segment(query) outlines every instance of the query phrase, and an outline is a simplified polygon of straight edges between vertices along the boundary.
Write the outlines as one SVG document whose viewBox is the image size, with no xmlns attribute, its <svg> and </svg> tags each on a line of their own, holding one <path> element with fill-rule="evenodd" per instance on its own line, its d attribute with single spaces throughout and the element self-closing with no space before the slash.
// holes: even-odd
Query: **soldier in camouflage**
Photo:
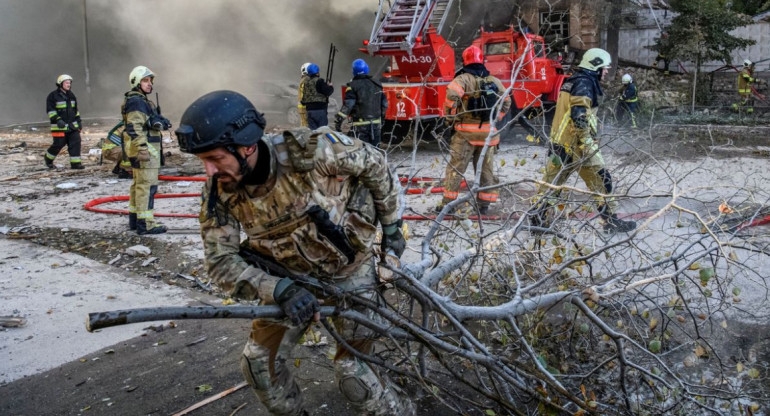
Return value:
<svg viewBox="0 0 770 416">
<path fill-rule="evenodd" d="M 314 130 L 301 129 L 263 137 L 264 118 L 244 96 L 231 91 L 216 91 L 199 98 L 185 112 L 176 133 L 181 151 L 196 154 L 203 163 L 209 179 L 203 189 L 200 219 L 207 272 L 216 284 L 233 297 L 279 305 L 286 315 L 286 320 L 255 319 L 241 362 L 242 372 L 262 403 L 274 415 L 306 415 L 300 388 L 292 373 L 292 349 L 313 321 L 319 321 L 318 289 L 297 283 L 298 276 L 308 276 L 344 290 L 355 290 L 376 300 L 376 274 L 372 249 L 378 221 L 383 229 L 382 250 L 400 256 L 406 248 L 397 213 L 399 185 L 382 154 L 371 146 L 326 128 Z M 386 377 L 338 345 L 335 365 L 337 385 L 356 411 L 365 415 L 413 415 L 413 404 L 399 396 Z M 349 344 L 366 353 L 370 353 L 374 335 L 352 322 L 335 322 L 336 328 Z M 284 268 L 287 276 L 273 275 L 247 262 L 244 252 L 275 262 Z M 325 299 L 324 304 L 333 304 L 335 299 Z M 240 242 L 242 230 L 247 238 Z"/>
</svg>

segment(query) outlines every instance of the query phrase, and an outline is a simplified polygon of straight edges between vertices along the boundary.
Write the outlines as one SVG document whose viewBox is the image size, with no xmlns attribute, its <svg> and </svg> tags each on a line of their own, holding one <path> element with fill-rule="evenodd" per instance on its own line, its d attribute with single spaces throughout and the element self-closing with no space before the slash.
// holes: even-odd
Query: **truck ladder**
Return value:
<svg viewBox="0 0 770 416">
<path fill-rule="evenodd" d="M 384 1 L 380 0 L 379 6 L 367 49 L 370 54 L 375 56 L 378 52 L 405 51 L 411 54 L 412 49 L 415 45 L 416 40 L 429 25 L 435 26 L 439 34 L 454 0 L 394 0 L 388 10 L 384 12 L 385 6 Z"/>
</svg>

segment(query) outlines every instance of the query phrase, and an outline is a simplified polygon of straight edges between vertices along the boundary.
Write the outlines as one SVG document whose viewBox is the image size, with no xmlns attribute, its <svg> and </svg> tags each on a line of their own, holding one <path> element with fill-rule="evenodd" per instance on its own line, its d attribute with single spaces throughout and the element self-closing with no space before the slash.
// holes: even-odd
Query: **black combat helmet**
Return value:
<svg viewBox="0 0 770 416">
<path fill-rule="evenodd" d="M 234 146 L 252 146 L 262 137 L 266 123 L 264 118 L 247 98 L 234 91 L 221 90 L 209 93 L 199 98 L 188 107 L 182 116 L 179 127 L 175 132 L 180 148 L 183 152 L 197 154 L 221 147 L 228 147 L 229 151 L 234 152 Z"/>
</svg>

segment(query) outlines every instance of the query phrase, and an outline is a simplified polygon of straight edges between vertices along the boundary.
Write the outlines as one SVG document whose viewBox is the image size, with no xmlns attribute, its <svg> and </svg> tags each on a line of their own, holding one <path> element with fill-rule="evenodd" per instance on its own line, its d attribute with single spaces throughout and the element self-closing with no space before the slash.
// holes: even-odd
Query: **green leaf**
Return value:
<svg viewBox="0 0 770 416">
<path fill-rule="evenodd" d="M 489 416 L 496 416 L 496 412 L 495 411 L 491 409 L 487 409 L 486 411 L 485 409 L 485 414 Z"/>
<path fill-rule="evenodd" d="M 196 387 L 196 391 L 201 392 L 207 392 L 212 390 L 212 386 L 208 384 L 204 384 Z"/>
<path fill-rule="evenodd" d="M 648 346 L 649 351 L 653 353 L 657 353 L 660 352 L 661 348 L 661 342 L 658 340 L 651 340 Z"/>
</svg>

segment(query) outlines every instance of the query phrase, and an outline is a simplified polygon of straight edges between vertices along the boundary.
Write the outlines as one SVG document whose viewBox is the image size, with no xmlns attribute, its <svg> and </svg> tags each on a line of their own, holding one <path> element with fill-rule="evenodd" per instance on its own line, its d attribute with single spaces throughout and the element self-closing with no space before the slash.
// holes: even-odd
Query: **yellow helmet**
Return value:
<svg viewBox="0 0 770 416">
<path fill-rule="evenodd" d="M 74 79 L 69 75 L 65 74 L 61 74 L 57 79 L 56 84 L 57 86 L 61 86 L 63 82 L 68 80 L 72 81 Z"/>
<path fill-rule="evenodd" d="M 155 74 L 148 68 L 144 66 L 136 66 L 131 72 L 129 76 L 129 82 L 132 88 L 134 88 L 138 86 L 143 78 L 148 77 L 148 76 L 154 79 Z"/>
<path fill-rule="evenodd" d="M 591 48 L 584 54 L 580 63 L 578 67 L 586 69 L 593 71 L 597 71 L 605 67 L 609 67 L 611 64 L 611 58 L 610 54 L 606 51 L 600 48 Z"/>
</svg>

